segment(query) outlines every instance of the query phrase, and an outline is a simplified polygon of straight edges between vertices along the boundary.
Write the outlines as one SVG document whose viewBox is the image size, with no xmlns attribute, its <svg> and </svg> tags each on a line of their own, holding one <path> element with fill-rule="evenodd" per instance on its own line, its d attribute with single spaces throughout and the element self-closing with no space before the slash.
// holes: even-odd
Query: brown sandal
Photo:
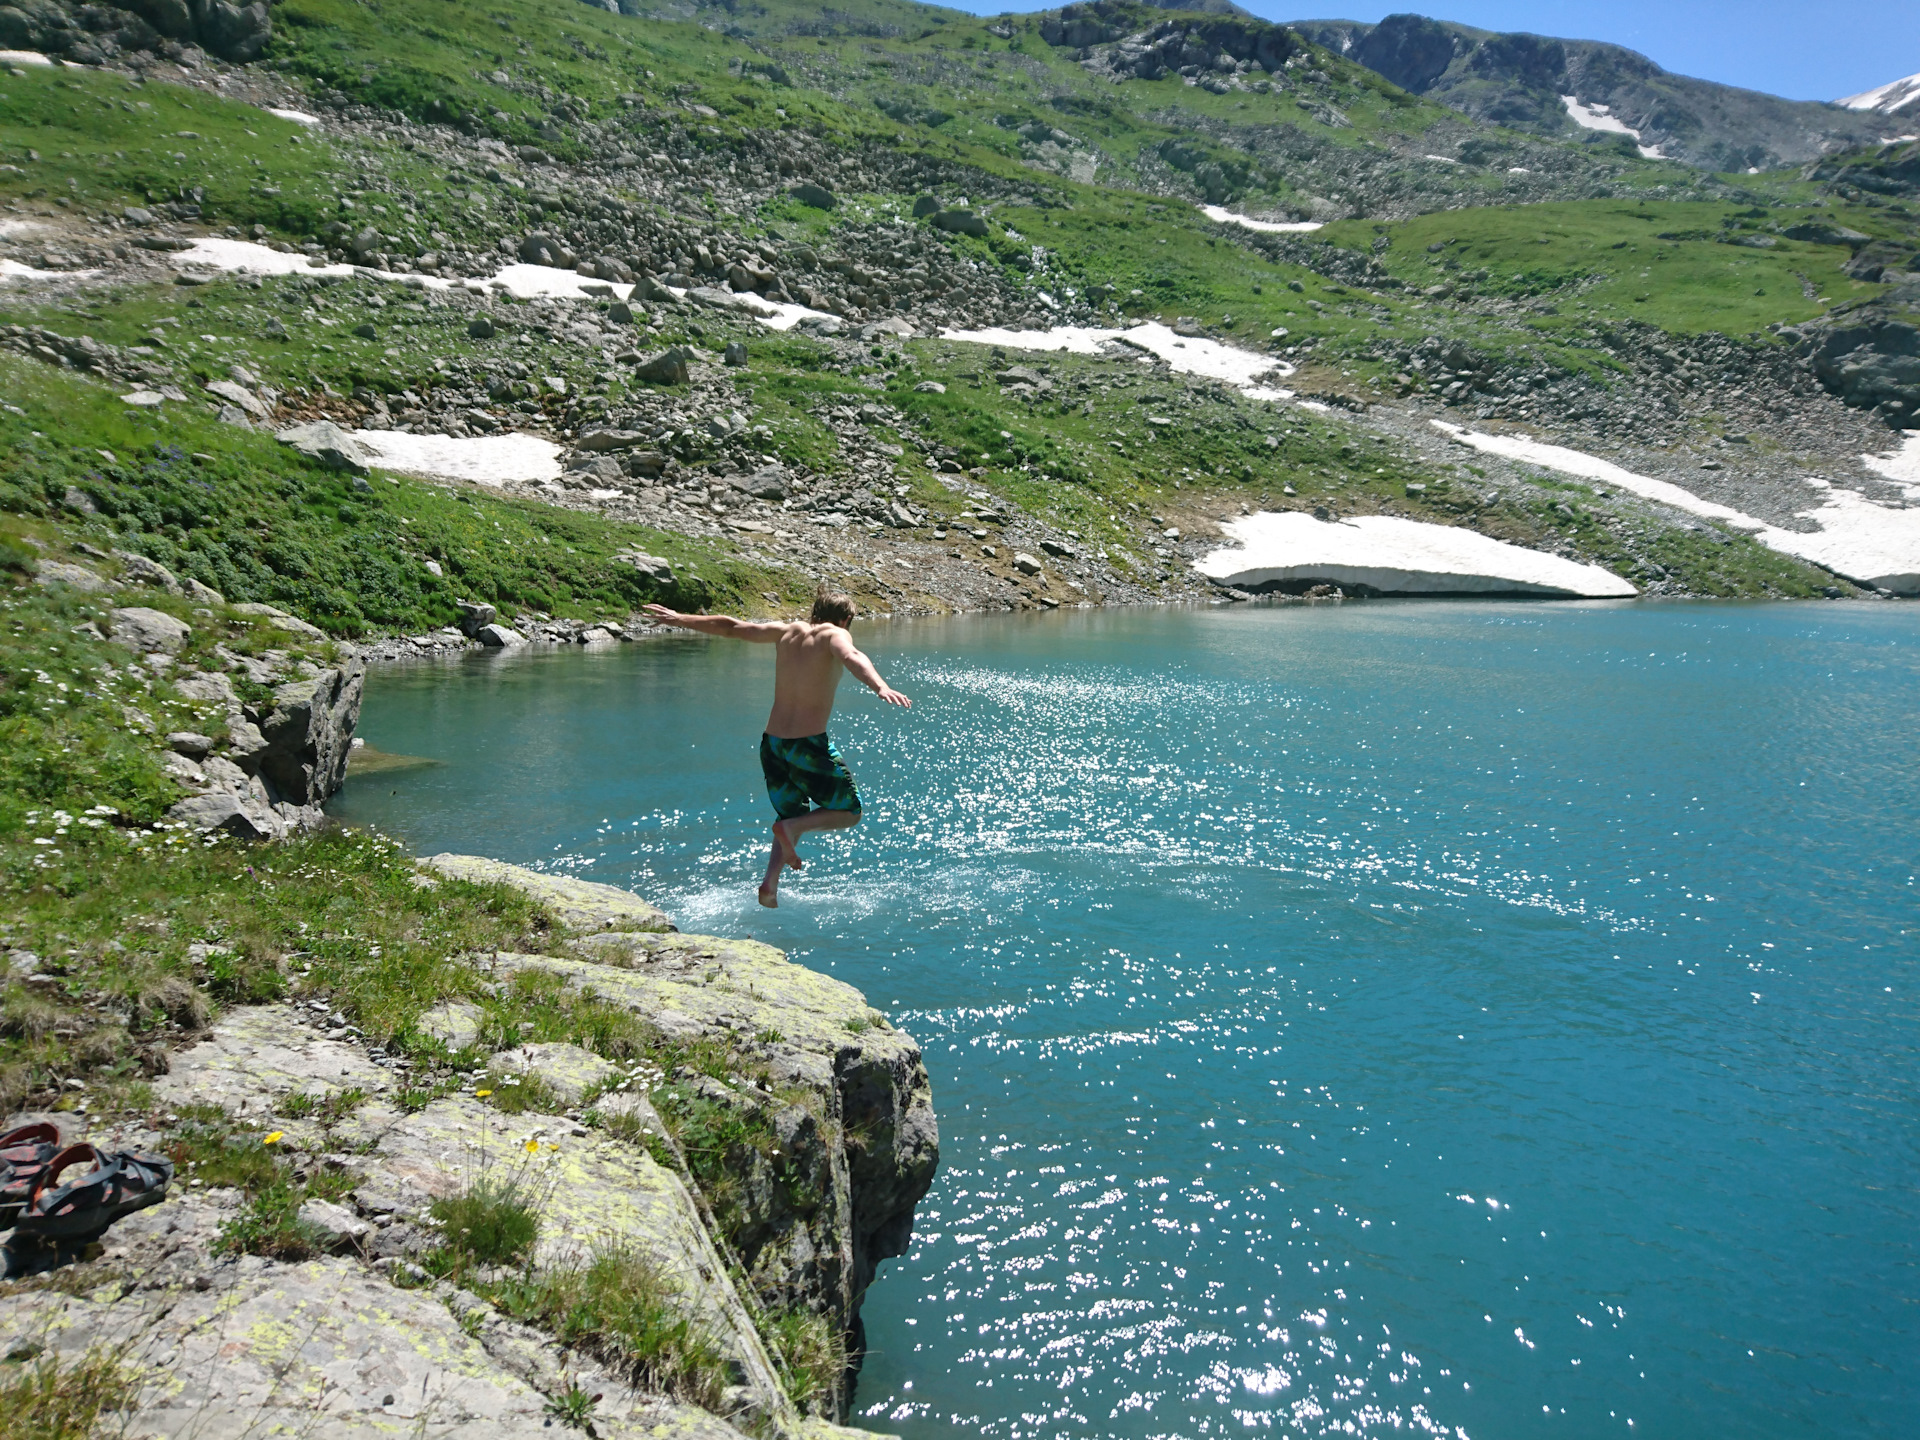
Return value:
<svg viewBox="0 0 1920 1440">
<path fill-rule="evenodd" d="M 87 1143 L 70 1146 L 50 1161 L 15 1224 L 18 1232 L 50 1239 L 89 1237 L 99 1234 L 121 1216 L 163 1201 L 174 1172 L 173 1162 L 160 1157 L 128 1152 L 103 1154 Z M 61 1174 L 87 1162 L 90 1172 L 67 1185 L 58 1184 Z"/>
</svg>

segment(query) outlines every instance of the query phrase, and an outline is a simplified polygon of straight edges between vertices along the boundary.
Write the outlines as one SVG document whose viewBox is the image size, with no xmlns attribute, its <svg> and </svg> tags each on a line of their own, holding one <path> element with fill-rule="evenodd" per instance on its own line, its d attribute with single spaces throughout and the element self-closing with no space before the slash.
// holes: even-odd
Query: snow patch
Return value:
<svg viewBox="0 0 1920 1440">
<path fill-rule="evenodd" d="M 432 478 L 459 480 L 492 487 L 518 482 L 535 483 L 556 479 L 561 473 L 561 447 L 540 437 L 518 433 L 472 437 L 355 429 L 351 436 L 370 452 L 373 464 L 385 469 Z"/>
<path fill-rule="evenodd" d="M 320 117 L 299 110 L 268 106 L 263 108 L 269 113 L 277 117 L 309 127 L 318 127 L 322 122 Z"/>
<path fill-rule="evenodd" d="M 521 298 L 589 299 L 597 297 L 630 298 L 635 286 L 581 275 L 574 271 L 523 263 L 510 264 L 484 280 L 471 278 L 454 279 L 335 263 L 314 264 L 303 252 L 282 252 L 254 242 L 216 237 L 198 237 L 187 250 L 169 252 L 167 257 L 178 269 L 253 274 L 364 275 L 416 287 L 443 290 L 462 288 L 482 293 L 491 288 Z M 756 295 L 729 295 L 731 305 L 772 329 L 785 330 L 808 318 L 834 318 L 798 304 L 770 302 Z M 678 299 L 685 299 L 690 292 L 663 286 Z"/>
<path fill-rule="evenodd" d="M 50 67 L 55 63 L 50 57 L 38 52 L 18 50 L 0 50 L 0 64 L 24 67 Z"/>
<path fill-rule="evenodd" d="M 9 259 L 0 259 L 0 279 L 27 281 L 38 281 L 91 278 L 100 274 L 98 269 L 66 271 L 54 271 L 37 269 Z"/>
<path fill-rule="evenodd" d="M 967 331 L 944 329 L 940 338 L 1033 351 L 1059 351 L 1089 355 L 1104 355 L 1103 345 L 1119 343 L 1163 359 L 1177 372 L 1221 380 L 1242 390 L 1251 400 L 1281 400 L 1291 398 L 1291 392 L 1259 383 L 1270 377 L 1291 375 L 1293 367 L 1281 361 L 1201 337 L 1183 337 L 1159 322 L 1146 322 L 1125 330 L 1064 326 L 1044 331 L 1014 331 L 996 327 Z"/>
<path fill-rule="evenodd" d="M 1629 136 L 1637 142 L 1641 140 L 1641 132 L 1629 126 L 1610 113 L 1610 106 L 1602 103 L 1582 104 L 1574 95 L 1562 95 L 1561 100 L 1568 114 L 1579 127 L 1594 131 Z M 1638 144 L 1638 151 L 1643 158 L 1656 159 L 1666 158 L 1657 145 Z"/>
<path fill-rule="evenodd" d="M 1610 113 L 1610 105 L 1596 103 L 1591 105 L 1582 104 L 1575 95 L 1562 95 L 1561 102 L 1577 126 L 1588 130 L 1626 135 L 1638 140 L 1641 132 L 1630 127 Z"/>
<path fill-rule="evenodd" d="M 1197 572 L 1228 585 L 1253 587 L 1280 581 L 1328 581 L 1347 587 L 1365 586 L 1386 594 L 1525 594 L 1562 598 L 1631 598 L 1638 593 L 1633 585 L 1610 572 L 1498 541 L 1470 530 L 1389 516 L 1364 516 L 1325 522 L 1303 512 L 1263 512 L 1224 524 L 1223 529 L 1237 547 L 1214 550 L 1196 564 Z"/>
<path fill-rule="evenodd" d="M 1920 73 L 1888 83 L 1865 92 L 1840 99 L 1834 102 L 1838 106 L 1856 111 L 1876 111 L 1890 115 L 1920 105 Z"/>
<path fill-rule="evenodd" d="M 1476 450 L 1520 460 L 1580 478 L 1596 480 L 1748 534 L 1770 549 L 1808 561 L 1852 581 L 1903 594 L 1920 594 L 1920 509 L 1893 509 L 1876 503 L 1853 491 L 1819 484 L 1823 503 L 1816 509 L 1796 512 L 1796 518 L 1812 520 L 1819 528 L 1809 533 L 1786 530 L 1698 496 L 1680 486 L 1634 473 L 1596 456 L 1515 436 L 1498 436 L 1470 431 L 1436 420 L 1435 426 Z M 1864 458 L 1870 467 L 1905 484 L 1906 475 L 1920 470 L 1920 452 L 1910 437 L 1896 455 Z"/>
<path fill-rule="evenodd" d="M 1266 233 L 1303 233 L 1315 231 L 1323 227 L 1324 222 L 1280 222 L 1262 221 L 1241 215 L 1216 205 L 1199 206 L 1204 215 L 1218 223 L 1233 224 L 1255 231 Z"/>
<path fill-rule="evenodd" d="M 1434 154 L 1427 154 L 1421 157 L 1431 161 L 1453 165 L 1457 165 L 1461 163 L 1457 158 Z"/>
<path fill-rule="evenodd" d="M 491 288 L 501 289 L 519 298 L 569 298 L 580 299 L 611 294 L 623 300 L 631 294 L 632 286 L 581 275 L 574 271 L 526 263 L 517 263 L 505 267 L 485 282 Z"/>
</svg>

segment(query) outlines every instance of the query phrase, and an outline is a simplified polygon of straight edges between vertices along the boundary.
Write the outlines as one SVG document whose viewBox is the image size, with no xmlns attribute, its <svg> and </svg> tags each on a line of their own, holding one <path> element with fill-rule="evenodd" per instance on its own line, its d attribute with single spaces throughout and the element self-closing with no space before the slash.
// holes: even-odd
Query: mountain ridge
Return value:
<svg viewBox="0 0 1920 1440">
<path fill-rule="evenodd" d="M 1672 74 L 1643 54 L 1610 42 L 1493 31 L 1405 12 L 1373 24 L 1341 20 L 1297 20 L 1286 23 L 1297 33 L 1376 72 L 1402 88 L 1494 124 L 1574 139 L 1579 133 L 1629 135 L 1648 151 L 1708 170 L 1739 172 L 1808 163 L 1834 151 L 1894 138 L 1899 130 L 1891 115 L 1838 102 L 1796 101 L 1712 81 Z M 1591 124 L 1595 112 L 1614 124 Z"/>
</svg>

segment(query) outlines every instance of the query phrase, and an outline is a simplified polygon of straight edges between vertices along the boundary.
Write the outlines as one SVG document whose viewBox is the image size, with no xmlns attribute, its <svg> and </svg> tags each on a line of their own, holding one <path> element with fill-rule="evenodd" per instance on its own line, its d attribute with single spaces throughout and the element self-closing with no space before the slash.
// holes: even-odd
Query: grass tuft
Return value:
<svg viewBox="0 0 1920 1440">
<path fill-rule="evenodd" d="M 685 1312 L 681 1291 L 650 1259 L 629 1250 L 609 1250 L 583 1263 L 533 1275 L 517 1276 L 488 1288 L 494 1303 L 512 1318 L 549 1331 L 564 1345 L 582 1347 L 621 1367 L 639 1388 L 671 1394 L 709 1409 L 717 1409 L 728 1382 L 728 1366 L 715 1340 Z"/>
<path fill-rule="evenodd" d="M 475 1266 L 517 1266 L 529 1257 L 539 1235 L 538 1204 L 521 1176 L 503 1180 L 484 1178 L 463 1194 L 434 1201 L 429 1209 L 440 1227 L 444 1239 L 427 1267 L 442 1274 L 461 1272 Z"/>
<path fill-rule="evenodd" d="M 54 1355 L 0 1361 L 0 1435 L 7 1440 L 89 1440 L 101 1430 L 104 1415 L 127 1408 L 142 1385 L 139 1372 L 125 1364 L 121 1349 L 95 1349 L 70 1362 Z"/>
<path fill-rule="evenodd" d="M 780 1371 L 789 1398 L 804 1413 L 817 1413 L 822 1400 L 832 1395 L 848 1371 L 848 1356 L 844 1337 L 825 1315 L 797 1309 L 762 1318 L 760 1332 Z"/>
</svg>

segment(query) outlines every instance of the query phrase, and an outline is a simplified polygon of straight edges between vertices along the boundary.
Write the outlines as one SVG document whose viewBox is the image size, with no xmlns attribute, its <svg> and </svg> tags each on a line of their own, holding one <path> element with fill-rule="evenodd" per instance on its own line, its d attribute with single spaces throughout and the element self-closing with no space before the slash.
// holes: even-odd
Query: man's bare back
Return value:
<svg viewBox="0 0 1920 1440">
<path fill-rule="evenodd" d="M 655 604 L 644 608 L 656 621 L 716 636 L 776 645 L 775 696 L 760 746 L 763 771 L 779 819 L 772 825 L 773 851 L 758 895 L 763 906 L 776 907 L 778 881 L 783 868 L 802 869 L 796 846 L 800 836 L 814 830 L 847 828 L 860 822 L 860 802 L 852 777 L 826 733 L 841 671 L 850 671 L 887 703 L 911 709 L 911 700 L 885 683 L 870 660 L 854 646 L 848 628 L 855 610 L 846 596 L 823 596 L 816 602 L 812 619 L 783 622 L 749 622 L 725 615 L 685 615 Z"/>
</svg>

